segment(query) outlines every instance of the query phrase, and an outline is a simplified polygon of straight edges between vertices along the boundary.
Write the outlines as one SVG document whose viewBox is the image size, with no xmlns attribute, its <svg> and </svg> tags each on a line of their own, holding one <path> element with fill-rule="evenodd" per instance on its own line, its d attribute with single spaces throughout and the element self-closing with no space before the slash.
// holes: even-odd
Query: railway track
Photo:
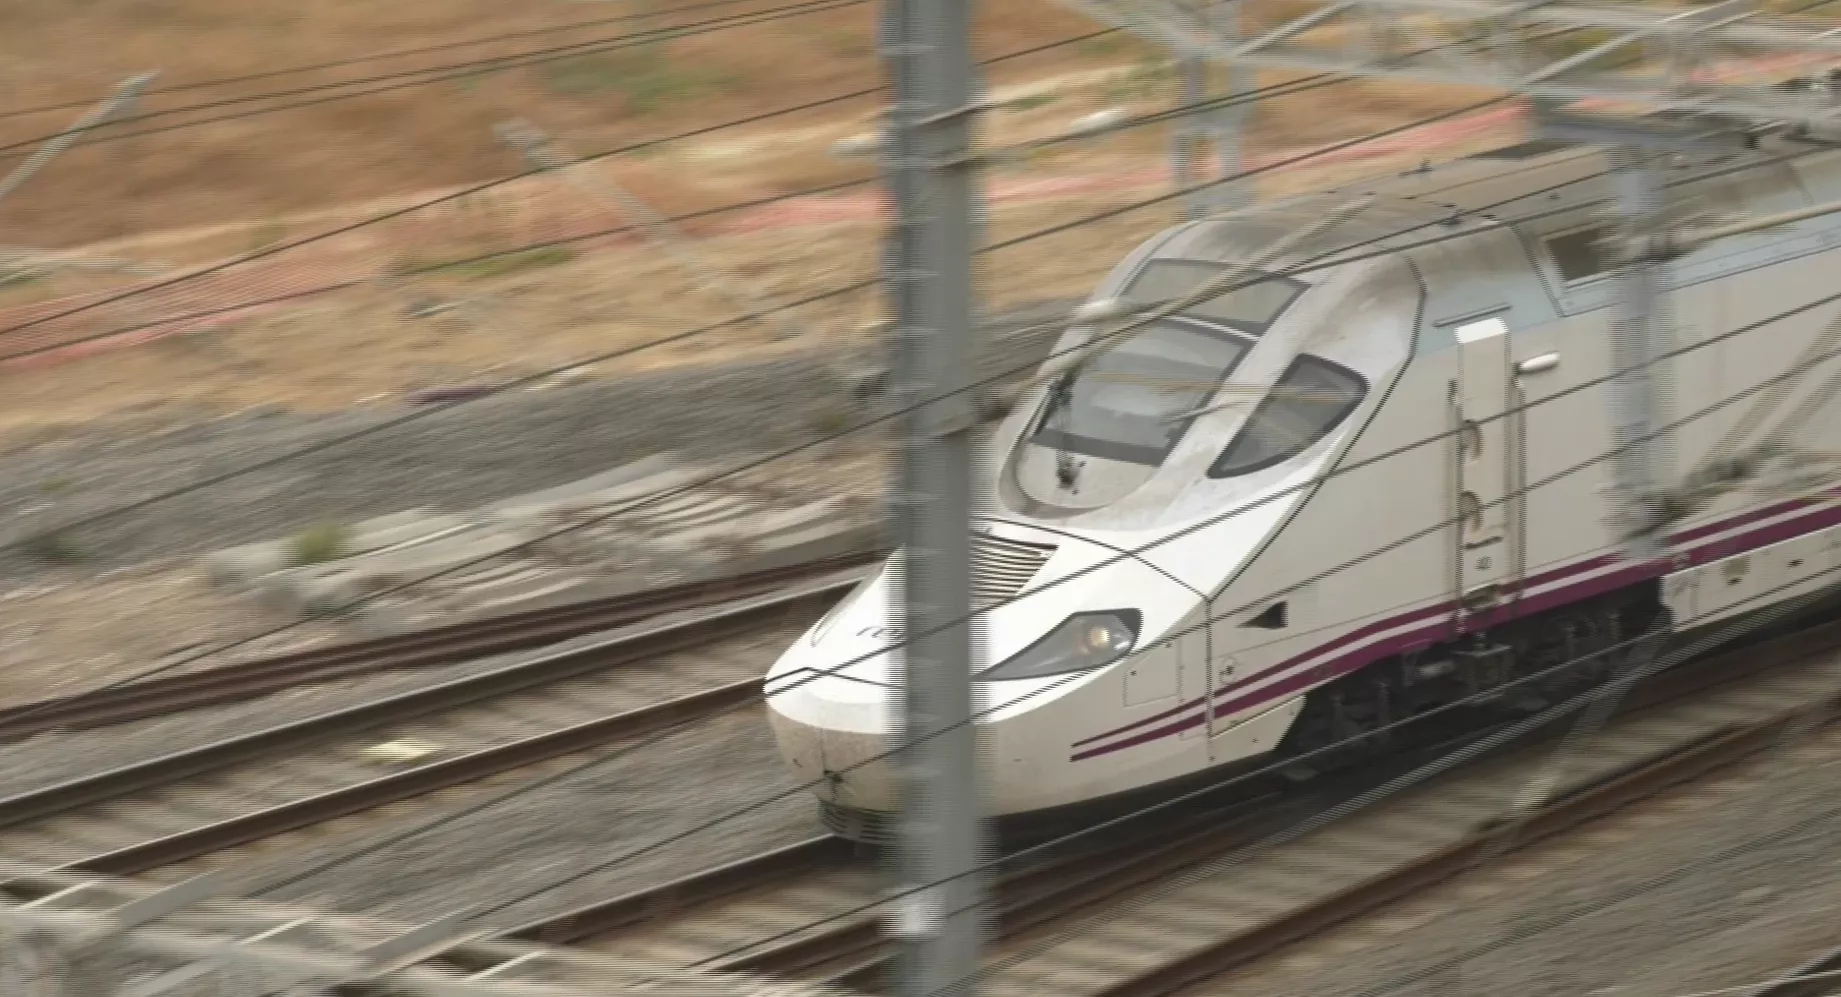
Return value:
<svg viewBox="0 0 1841 997">
<path fill-rule="evenodd" d="M 1841 946 L 1788 969 L 1779 974 L 1770 982 L 1741 997 L 1825 997 L 1841 988 Z"/>
<path fill-rule="evenodd" d="M 993 890 L 998 924 L 980 991 L 1033 996 L 1046 989 L 1079 997 L 1171 995 L 1470 868 L 1481 858 L 1521 848 L 1773 747 L 1807 725 L 1827 723 L 1841 708 L 1841 622 L 1698 661 L 1633 689 L 1624 708 L 1564 770 L 1551 772 L 1553 729 L 1524 738 L 1474 762 L 1288 839 L 1261 842 L 1398 774 L 1411 758 L 1381 769 L 1287 789 L 1262 782 L 1251 796 L 1208 800 L 1111 829 L 1104 840 L 1089 842 L 1001 872 Z M 673 962 L 776 976 L 871 992 L 880 989 L 891 960 L 874 902 L 881 882 L 873 863 L 840 838 L 821 838 L 523 926 L 512 937 L 613 949 Z M 1542 772 L 1553 778 L 1544 804 L 1516 815 L 1509 805 Z"/>
<path fill-rule="evenodd" d="M 120 875 L 142 874 L 208 856 L 215 864 L 228 849 L 626 739 L 758 700 L 769 661 L 861 574 L 850 569 L 788 589 L 667 621 L 652 621 L 580 646 L 547 653 L 482 672 L 0 799 L 0 852 L 41 863 Z M 378 758 L 380 743 L 398 750 L 394 757 Z"/>
<path fill-rule="evenodd" d="M 52 698 L 0 709 L 0 742 L 17 741 L 50 731 L 88 729 L 267 695 L 288 688 L 398 670 L 431 667 L 534 648 L 675 613 L 688 612 L 739 599 L 755 597 L 869 565 L 878 556 L 869 553 L 773 569 L 715 582 L 704 582 L 473 621 L 423 631 L 313 649 L 168 676 L 99 691 Z"/>
<path fill-rule="evenodd" d="M 719 971 L 819 980 L 850 988 L 873 982 L 888 966 L 878 911 L 861 909 L 875 900 L 880 879 L 870 850 L 837 836 L 825 834 L 747 859 L 527 924 L 509 933 L 509 938 L 551 944 L 580 943 L 654 961 L 697 965 Z M 998 879 L 997 892 L 1008 931 L 1070 902 L 1096 870 L 1133 865 L 1142 876 L 1183 858 L 1182 847 L 1230 827 L 1271 823 L 1307 804 L 1301 796 L 1281 810 L 1258 809 L 1275 801 L 1276 793 L 1193 807 L 1175 821 L 1164 815 L 1109 832 L 1103 837 L 1010 869 Z M 1143 861 L 1146 843 L 1164 848 L 1164 862 Z"/>
</svg>

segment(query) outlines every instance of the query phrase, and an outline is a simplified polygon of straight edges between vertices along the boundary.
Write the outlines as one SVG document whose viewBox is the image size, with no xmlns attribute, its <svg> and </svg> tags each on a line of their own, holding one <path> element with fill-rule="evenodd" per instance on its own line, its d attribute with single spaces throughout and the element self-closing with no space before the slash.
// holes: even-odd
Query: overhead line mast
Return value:
<svg viewBox="0 0 1841 997">
<path fill-rule="evenodd" d="M 1333 73 L 1353 80 L 1393 80 L 1506 91 L 1531 103 L 1535 127 L 1544 136 L 1609 147 L 1625 245 L 1668 245 L 1669 217 L 1656 162 L 1667 153 L 1705 147 L 1715 141 L 1749 143 L 1761 132 L 1792 129 L 1830 135 L 1841 121 L 1841 105 L 1827 87 L 1795 88 L 1743 80 L 1726 63 L 1806 66 L 1841 62 L 1841 30 L 1805 20 L 1769 17 L 1751 0 L 1735 0 L 1682 10 L 1626 4 L 1614 6 L 1528 0 L 1329 0 L 1243 41 L 1194 16 L 1182 0 L 1062 0 L 1074 8 L 1171 49 L 1179 58 L 1211 59 L 1242 67 Z M 1612 340 L 1613 365 L 1622 372 L 1611 384 L 1609 412 L 1615 450 L 1610 526 L 1633 560 L 1657 558 L 1672 483 L 1660 430 L 1667 386 L 1652 361 L 1669 349 L 1670 332 L 1663 317 L 1667 253 L 1619 252 Z M 1586 40 L 1584 47 L 1554 45 L 1555 31 Z M 1423 46 L 1426 36 L 1464 40 L 1454 45 Z"/>
</svg>

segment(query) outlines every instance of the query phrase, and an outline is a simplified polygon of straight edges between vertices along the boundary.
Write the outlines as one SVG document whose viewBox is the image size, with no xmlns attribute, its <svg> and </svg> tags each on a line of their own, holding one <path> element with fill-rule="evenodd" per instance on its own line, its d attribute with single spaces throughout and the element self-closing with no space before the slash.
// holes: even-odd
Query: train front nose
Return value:
<svg viewBox="0 0 1841 997">
<path fill-rule="evenodd" d="M 778 662 L 766 685 L 770 723 L 781 754 L 801 784 L 809 786 L 825 803 L 852 810 L 891 811 L 898 806 L 898 790 L 887 754 L 889 732 L 896 729 L 895 704 L 899 698 L 890 683 L 893 652 L 874 650 L 852 654 L 818 654 L 837 645 L 821 641 L 817 648 L 804 637 Z"/>
</svg>

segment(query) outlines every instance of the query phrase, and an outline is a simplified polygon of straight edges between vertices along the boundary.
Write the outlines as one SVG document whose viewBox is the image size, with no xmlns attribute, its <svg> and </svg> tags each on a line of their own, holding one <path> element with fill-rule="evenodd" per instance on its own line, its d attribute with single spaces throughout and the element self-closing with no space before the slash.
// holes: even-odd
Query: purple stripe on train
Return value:
<svg viewBox="0 0 1841 997">
<path fill-rule="evenodd" d="M 1412 649 L 1448 628 L 1455 603 L 1447 601 L 1371 623 L 1293 657 L 1268 670 L 1215 689 L 1214 717 L 1221 718 L 1294 695 L 1319 683 L 1347 674 L 1382 658 Z M 1811 498 L 1782 502 L 1678 533 L 1670 539 L 1673 545 L 1692 545 L 1685 558 L 1668 565 L 1635 565 L 1527 595 L 1505 608 L 1511 619 L 1577 602 L 1664 574 L 1770 545 L 1841 523 L 1841 506 L 1830 506 L 1711 542 L 1705 539 L 1765 521 L 1829 500 Z M 1074 750 L 1138 730 L 1134 736 L 1074 752 L 1070 760 L 1079 761 L 1172 736 L 1205 723 L 1204 699 L 1199 697 L 1155 715 L 1072 743 Z M 1599 556 L 1532 575 L 1512 590 L 1524 592 L 1612 566 L 1616 557 Z M 1413 627 L 1307 669 L 1298 667 L 1341 648 L 1405 627 Z M 1231 695 L 1259 682 L 1271 683 L 1238 696 Z M 1830 491 L 1829 498 L 1841 496 L 1841 491 Z"/>
</svg>

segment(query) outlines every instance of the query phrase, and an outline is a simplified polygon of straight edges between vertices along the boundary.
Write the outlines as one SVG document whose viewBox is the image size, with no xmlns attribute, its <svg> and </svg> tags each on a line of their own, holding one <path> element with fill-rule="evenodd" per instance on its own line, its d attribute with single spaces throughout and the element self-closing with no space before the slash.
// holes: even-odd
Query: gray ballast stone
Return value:
<svg viewBox="0 0 1841 997">
<path fill-rule="evenodd" d="M 476 561 L 506 555 L 538 537 L 536 530 L 491 526 L 467 526 L 457 532 L 421 543 L 393 548 L 375 554 L 275 572 L 258 580 L 257 589 L 265 602 L 287 612 L 312 615 L 332 611 L 366 596 L 420 580 Z"/>
<path fill-rule="evenodd" d="M 476 517 L 482 520 L 516 522 L 580 514 L 607 513 L 662 491 L 693 484 L 710 473 L 706 468 L 682 465 L 674 459 L 649 458 L 602 475 L 539 492 L 518 496 L 482 507 Z"/>
<path fill-rule="evenodd" d="M 613 490 L 643 482 L 648 479 L 666 476 L 684 469 L 684 462 L 674 453 L 661 453 L 622 465 L 606 472 L 537 492 L 527 493 L 484 505 L 479 509 L 483 513 L 491 513 L 523 506 L 536 506 L 565 501 L 602 490 Z"/>
<path fill-rule="evenodd" d="M 666 586 L 691 583 L 875 550 L 885 531 L 881 522 L 809 521 L 802 527 L 779 530 L 744 552 L 726 552 L 683 536 L 641 540 L 629 545 L 620 564 L 606 563 L 597 571 L 535 566 L 527 562 L 509 562 L 475 572 L 463 571 L 361 607 L 351 622 L 365 634 L 384 635 L 535 610 L 592 599 L 611 598 Z M 829 507 L 830 503 L 817 503 L 807 513 Z"/>
<path fill-rule="evenodd" d="M 413 509 L 360 522 L 347 531 L 341 553 L 345 557 L 363 555 L 374 551 L 423 540 L 463 525 L 465 520 L 426 509 Z M 204 571 L 211 584 L 228 587 L 250 586 L 263 576 L 296 567 L 298 538 L 290 537 L 216 551 L 202 558 Z"/>
<path fill-rule="evenodd" d="M 369 520 L 354 527 L 340 559 L 295 567 L 293 539 L 222 550 L 205 560 L 214 581 L 252 587 L 264 602 L 295 617 L 341 613 L 366 633 L 390 633 L 751 572 L 872 549 L 883 534 L 880 512 L 865 496 L 849 494 L 802 502 L 783 482 L 734 475 L 711 481 L 722 469 L 690 464 L 667 452 L 571 483 L 494 502 L 464 515 L 441 515 L 420 509 Z"/>
</svg>

